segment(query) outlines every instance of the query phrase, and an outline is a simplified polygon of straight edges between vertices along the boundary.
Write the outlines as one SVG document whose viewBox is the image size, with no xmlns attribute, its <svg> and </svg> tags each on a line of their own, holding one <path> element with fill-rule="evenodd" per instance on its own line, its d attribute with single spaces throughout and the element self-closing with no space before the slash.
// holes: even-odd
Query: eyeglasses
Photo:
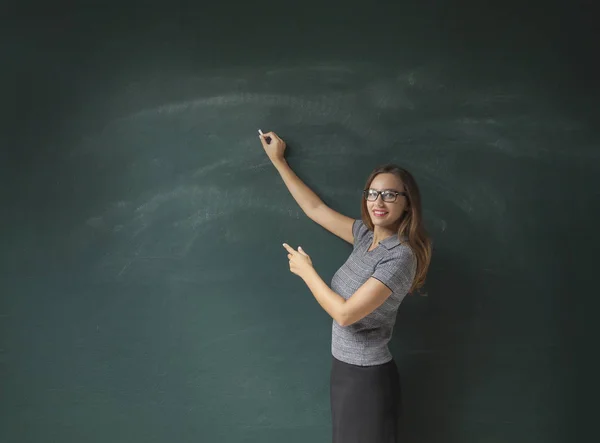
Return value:
<svg viewBox="0 0 600 443">
<path fill-rule="evenodd" d="M 381 193 L 384 202 L 392 203 L 396 201 L 398 195 L 402 195 L 407 196 L 407 192 L 398 192 L 389 190 L 379 191 L 372 189 L 368 189 L 363 191 L 365 199 L 369 201 L 376 201 Z"/>
</svg>

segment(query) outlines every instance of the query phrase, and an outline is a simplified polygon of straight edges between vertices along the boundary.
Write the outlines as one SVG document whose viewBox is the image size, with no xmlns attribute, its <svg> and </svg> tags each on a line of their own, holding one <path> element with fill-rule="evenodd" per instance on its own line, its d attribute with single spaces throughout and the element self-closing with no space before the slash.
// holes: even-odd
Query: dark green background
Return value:
<svg viewBox="0 0 600 443">
<path fill-rule="evenodd" d="M 424 296 L 408 296 L 401 306 L 391 348 L 400 369 L 405 410 L 403 436 L 410 442 L 558 442 L 584 436 L 586 379 L 585 322 L 593 317 L 597 204 L 600 186 L 597 120 L 597 36 L 592 31 L 591 2 L 540 3 L 453 1 L 403 1 L 394 4 L 348 1 L 175 3 L 121 2 L 6 3 L 1 7 L 2 185 L 0 304 L 0 442 L 330 442 L 329 387 L 331 321 L 299 278 L 289 272 L 282 242 L 304 247 L 327 284 L 352 248 L 306 218 L 260 147 L 256 129 L 277 131 L 288 143 L 288 163 L 329 206 L 349 216 L 359 218 L 361 191 L 369 171 L 382 162 L 396 162 L 413 172 L 422 190 L 425 223 L 436 245 Z"/>
</svg>

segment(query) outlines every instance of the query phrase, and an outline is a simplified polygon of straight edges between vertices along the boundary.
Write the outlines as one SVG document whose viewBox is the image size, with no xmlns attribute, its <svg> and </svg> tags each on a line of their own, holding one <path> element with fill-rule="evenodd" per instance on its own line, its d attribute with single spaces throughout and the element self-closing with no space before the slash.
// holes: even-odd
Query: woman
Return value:
<svg viewBox="0 0 600 443">
<path fill-rule="evenodd" d="M 259 136 L 264 149 L 294 198 L 308 217 L 328 230 L 354 246 L 347 262 L 334 274 L 330 289 L 314 270 L 310 257 L 299 247 L 297 251 L 285 243 L 291 272 L 302 278 L 318 302 L 332 318 L 332 362 L 330 384 L 333 443 L 389 443 L 397 441 L 397 429 L 401 405 L 399 376 L 396 365 L 387 345 L 392 333 L 398 308 L 405 295 L 423 286 L 431 256 L 431 244 L 422 224 L 420 195 L 416 182 L 410 173 L 394 165 L 386 165 L 374 170 L 367 179 L 361 207 L 362 220 L 355 220 L 331 209 L 295 175 L 284 159 L 285 142 L 274 133 L 270 132 Z"/>
</svg>

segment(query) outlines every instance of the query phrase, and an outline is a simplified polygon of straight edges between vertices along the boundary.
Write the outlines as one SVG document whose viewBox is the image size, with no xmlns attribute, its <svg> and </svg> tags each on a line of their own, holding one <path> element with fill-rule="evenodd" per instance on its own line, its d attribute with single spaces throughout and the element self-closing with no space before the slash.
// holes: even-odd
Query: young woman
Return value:
<svg viewBox="0 0 600 443">
<path fill-rule="evenodd" d="M 388 348 L 398 308 L 404 297 L 423 285 L 431 258 L 431 243 L 422 224 L 420 193 L 415 180 L 409 172 L 395 165 L 384 165 L 372 171 L 367 180 L 361 207 L 361 220 L 355 220 L 331 209 L 295 175 L 284 159 L 285 142 L 273 132 L 260 135 L 262 146 L 294 198 L 306 215 L 321 226 L 353 245 L 353 250 L 348 259 L 334 275 L 330 287 L 322 280 L 314 269 L 309 255 L 300 247 L 296 250 L 284 243 L 291 272 L 302 278 L 317 301 L 332 318 L 332 361 L 330 385 L 333 443 L 391 443 L 397 441 L 398 421 L 401 409 L 400 382 L 396 364 Z"/>
</svg>

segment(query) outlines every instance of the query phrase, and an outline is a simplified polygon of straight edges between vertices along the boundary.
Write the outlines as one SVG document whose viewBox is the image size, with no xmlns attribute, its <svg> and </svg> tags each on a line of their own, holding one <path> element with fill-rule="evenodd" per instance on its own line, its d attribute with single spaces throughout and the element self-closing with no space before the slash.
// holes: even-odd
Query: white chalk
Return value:
<svg viewBox="0 0 600 443">
<path fill-rule="evenodd" d="M 261 129 L 258 129 L 259 134 L 262 135 L 263 135 L 263 131 L 262 133 Z"/>
</svg>

